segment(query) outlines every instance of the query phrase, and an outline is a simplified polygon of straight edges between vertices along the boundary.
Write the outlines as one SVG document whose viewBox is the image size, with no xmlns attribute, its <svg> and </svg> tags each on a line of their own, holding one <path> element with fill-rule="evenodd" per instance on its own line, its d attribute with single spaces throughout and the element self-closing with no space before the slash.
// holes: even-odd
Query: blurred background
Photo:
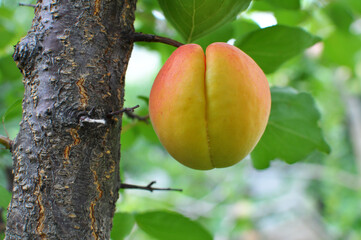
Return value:
<svg viewBox="0 0 361 240">
<path fill-rule="evenodd" d="M 145 185 L 156 179 L 158 187 L 182 188 L 183 192 L 150 192 L 135 190 L 122 191 L 117 207 L 121 212 L 139 212 L 157 209 L 166 209 L 178 212 L 199 222 L 214 235 L 216 240 L 361 240 L 361 59 L 361 0 L 302 0 L 300 9 L 274 7 L 271 0 L 256 0 L 240 17 L 248 31 L 251 26 L 266 27 L 278 24 L 301 27 L 313 34 L 322 38 L 320 42 L 286 63 L 274 73 L 267 75 L 271 85 L 289 86 L 312 94 L 322 115 L 320 124 L 332 152 L 328 155 L 316 151 L 301 162 L 290 165 L 276 160 L 266 170 L 256 170 L 248 158 L 230 168 L 207 171 L 198 171 L 186 168 L 171 158 L 160 144 L 150 124 L 123 118 L 121 171 L 123 180 L 128 183 Z M 0 134 L 14 138 L 17 134 L 21 117 L 21 104 L 23 93 L 22 78 L 12 59 L 13 47 L 26 33 L 32 23 L 33 7 L 18 6 L 19 0 L 0 0 L 0 113 L 3 123 L 0 127 Z M 147 101 L 152 83 L 161 66 L 175 48 L 167 45 L 154 43 L 135 44 L 128 69 L 126 80 L 125 106 L 142 105 L 135 113 L 147 116 Z M 156 34 L 182 40 L 166 20 L 156 0 L 139 0 L 135 25 L 137 31 Z M 10 176 L 12 160 L 8 151 L 0 148 L 0 224 L 0 240 L 4 233 L 7 200 L 9 195 L 4 189 L 11 189 Z M 153 239 L 134 226 L 127 240 Z M 36 2 L 23 0 L 22 3 L 34 4 Z M 235 42 L 230 38 L 229 43 Z"/>
</svg>

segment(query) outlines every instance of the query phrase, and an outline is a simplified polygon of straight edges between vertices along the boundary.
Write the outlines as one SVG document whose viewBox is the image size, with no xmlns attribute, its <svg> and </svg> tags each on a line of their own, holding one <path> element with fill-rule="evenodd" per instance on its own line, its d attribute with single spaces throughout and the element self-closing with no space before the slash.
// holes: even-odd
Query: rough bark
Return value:
<svg viewBox="0 0 361 240">
<path fill-rule="evenodd" d="M 130 37 L 132 33 L 136 0 L 38 0 L 32 27 L 27 36 L 22 39 L 15 48 L 14 59 L 24 76 L 25 90 L 23 104 L 23 118 L 20 124 L 20 131 L 13 144 L 14 174 L 13 196 L 9 206 L 6 239 L 109 239 L 111 225 L 119 190 L 120 131 L 121 127 L 121 116 L 114 116 L 110 119 L 106 118 L 107 113 L 123 108 L 124 77 L 133 44 Z M 99 123 L 81 122 L 85 118 L 106 120 L 105 124 Z"/>
</svg>

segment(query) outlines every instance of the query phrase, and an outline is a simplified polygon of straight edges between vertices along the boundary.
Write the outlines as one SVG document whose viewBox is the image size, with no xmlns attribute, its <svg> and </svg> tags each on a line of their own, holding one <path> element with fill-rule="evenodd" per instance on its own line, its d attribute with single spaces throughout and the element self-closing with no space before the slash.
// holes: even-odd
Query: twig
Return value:
<svg viewBox="0 0 361 240">
<path fill-rule="evenodd" d="M 1 136 L 0 134 L 0 144 L 4 146 L 5 148 L 10 150 L 12 145 L 12 141 L 7 137 Z"/>
<path fill-rule="evenodd" d="M 133 41 L 136 42 L 142 41 L 145 42 L 158 42 L 170 45 L 175 47 L 179 47 L 183 45 L 185 45 L 184 44 L 172 39 L 155 35 L 140 33 L 142 32 L 137 33 L 137 32 L 133 34 Z"/>
<path fill-rule="evenodd" d="M 164 188 L 156 188 L 152 187 L 156 182 L 157 181 L 152 181 L 146 186 L 142 186 L 130 184 L 122 183 L 120 184 L 120 188 L 125 189 L 136 189 L 147 190 L 151 192 L 156 191 L 183 191 L 182 189 Z"/>
<path fill-rule="evenodd" d="M 134 112 L 134 108 L 135 109 L 139 107 L 139 105 L 136 105 L 136 106 L 128 108 L 124 108 L 118 111 L 112 112 L 107 114 L 107 118 L 108 116 L 109 118 L 115 115 L 118 115 L 123 113 L 124 112 Z"/>
<path fill-rule="evenodd" d="M 32 7 L 34 8 L 37 6 L 34 4 L 29 4 L 23 3 L 19 3 L 19 7 L 20 6 Z"/>
<path fill-rule="evenodd" d="M 133 113 L 134 112 L 126 111 L 125 110 L 125 114 L 131 119 L 135 119 L 139 121 L 142 121 L 148 124 L 149 123 L 148 118 L 149 120 L 149 115 L 141 116 L 138 115 Z"/>
</svg>

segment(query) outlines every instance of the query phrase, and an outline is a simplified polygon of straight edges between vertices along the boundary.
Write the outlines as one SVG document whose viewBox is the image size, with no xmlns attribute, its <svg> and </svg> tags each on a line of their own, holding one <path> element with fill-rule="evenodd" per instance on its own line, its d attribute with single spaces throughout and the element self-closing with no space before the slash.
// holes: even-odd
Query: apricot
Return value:
<svg viewBox="0 0 361 240">
<path fill-rule="evenodd" d="M 247 156 L 253 149 L 263 134 L 269 118 L 271 103 L 270 91 L 268 82 L 262 70 L 251 58 L 238 48 L 225 43 L 213 43 L 206 48 L 206 55 L 198 44 L 189 44 L 179 47 L 169 58 L 158 74 L 152 87 L 149 100 L 149 109 L 151 122 L 160 141 L 169 153 L 178 161 L 186 166 L 195 169 L 204 170 L 227 167 L 235 164 Z"/>
</svg>

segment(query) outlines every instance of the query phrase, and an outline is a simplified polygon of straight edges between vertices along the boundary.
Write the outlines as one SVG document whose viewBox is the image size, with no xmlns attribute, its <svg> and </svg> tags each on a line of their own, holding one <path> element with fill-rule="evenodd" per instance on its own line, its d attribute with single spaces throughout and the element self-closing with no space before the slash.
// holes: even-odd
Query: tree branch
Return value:
<svg viewBox="0 0 361 240">
<path fill-rule="evenodd" d="M 5 146 L 5 148 L 10 150 L 12 145 L 12 141 L 7 137 L 5 137 L 0 135 L 0 144 L 4 146 Z"/>
<path fill-rule="evenodd" d="M 29 4 L 23 3 L 19 3 L 19 7 L 20 6 L 32 7 L 34 8 L 37 6 L 34 4 Z"/>
<path fill-rule="evenodd" d="M 117 115 L 121 114 L 125 112 L 134 112 L 134 108 L 135 109 L 139 107 L 139 105 L 136 105 L 136 106 L 128 108 L 124 108 L 118 111 L 108 113 L 107 116 L 109 118 L 115 115 Z"/>
<path fill-rule="evenodd" d="M 135 119 L 139 121 L 142 121 L 148 124 L 149 123 L 148 118 L 149 120 L 149 115 L 141 116 L 138 115 L 133 112 L 129 111 L 125 111 L 125 114 L 131 119 Z"/>
<path fill-rule="evenodd" d="M 147 34 L 145 34 L 140 32 L 138 33 L 134 33 L 133 36 L 133 41 L 136 42 L 141 42 L 139 41 L 146 42 L 158 42 L 170 45 L 175 47 L 179 47 L 183 45 L 185 45 L 184 44 L 172 39 L 155 35 Z"/>
<path fill-rule="evenodd" d="M 147 190 L 151 192 L 156 191 L 183 191 L 182 189 L 164 188 L 156 188 L 152 187 L 156 182 L 157 181 L 152 181 L 146 186 L 142 186 L 130 184 L 122 183 L 120 184 L 120 188 L 125 189 L 134 189 Z"/>
</svg>

